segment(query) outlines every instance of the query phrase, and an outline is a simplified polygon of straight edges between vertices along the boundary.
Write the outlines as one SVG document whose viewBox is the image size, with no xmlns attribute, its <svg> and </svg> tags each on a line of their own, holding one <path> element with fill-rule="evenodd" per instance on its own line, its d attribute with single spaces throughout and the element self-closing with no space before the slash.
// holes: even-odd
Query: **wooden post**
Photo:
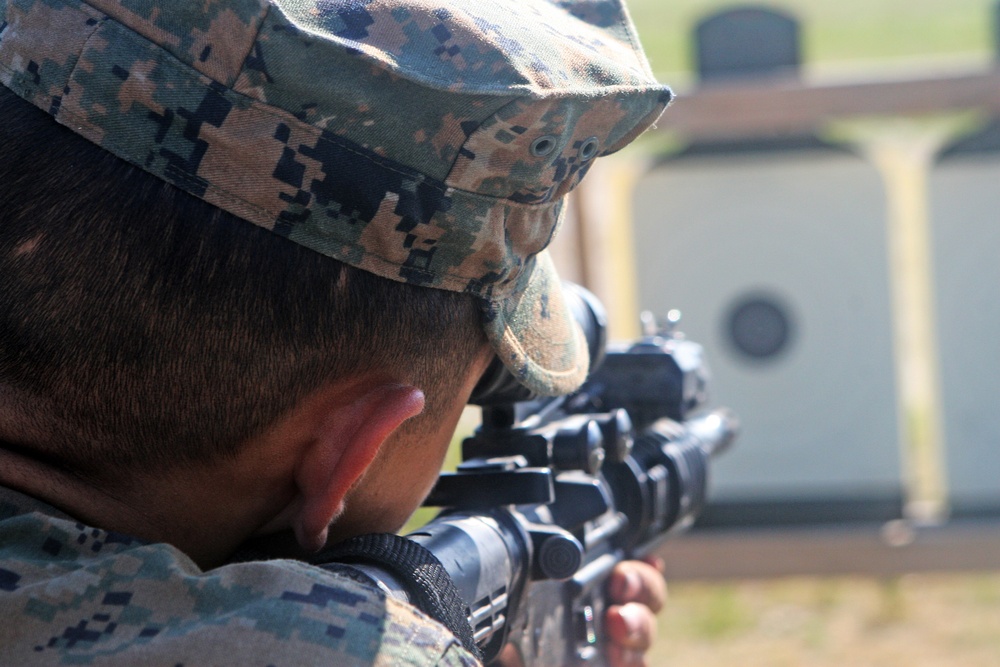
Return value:
<svg viewBox="0 0 1000 667">
<path fill-rule="evenodd" d="M 851 142 L 867 155 L 880 172 L 886 192 L 886 227 L 896 375 L 898 419 L 907 496 L 906 513 L 908 518 L 923 525 L 943 522 L 948 516 L 947 470 L 940 377 L 940 354 L 937 331 L 928 182 L 936 155 L 947 142 L 969 125 L 969 114 L 951 114 L 926 118 L 893 118 L 838 123 L 832 133 Z"/>
<path fill-rule="evenodd" d="M 637 282 L 634 266 L 631 205 L 634 186 L 642 170 L 642 160 L 625 156 L 614 156 L 598 160 L 573 195 L 571 214 L 565 225 L 574 229 L 562 229 L 553 245 L 552 254 L 563 277 L 572 280 L 576 277 L 579 282 L 593 292 L 608 309 L 609 335 L 612 340 L 628 340 L 639 336 L 639 312 Z"/>
</svg>

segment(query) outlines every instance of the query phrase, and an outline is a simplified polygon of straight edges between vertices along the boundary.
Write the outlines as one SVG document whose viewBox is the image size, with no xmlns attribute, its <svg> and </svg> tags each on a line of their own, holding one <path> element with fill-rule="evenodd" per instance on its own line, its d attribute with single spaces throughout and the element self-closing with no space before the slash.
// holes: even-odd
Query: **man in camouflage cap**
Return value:
<svg viewBox="0 0 1000 667">
<path fill-rule="evenodd" d="M 651 75 L 624 10 L 617 2 L 366 0 L 0 0 L 0 521 L 0 607 L 9 621 L 0 632 L 0 660 L 12 664 L 465 664 L 473 660 L 448 632 L 416 611 L 345 575 L 286 560 L 223 565 L 246 539 L 289 530 L 307 552 L 360 532 L 396 531 L 428 492 L 472 387 L 494 355 L 536 393 L 559 394 L 579 386 L 587 372 L 587 353 L 545 249 L 562 218 L 564 199 L 596 158 L 620 149 L 653 123 L 670 98 Z M 662 603 L 662 583 L 647 566 L 622 567 L 613 586 L 624 606 L 610 609 L 608 623 L 619 664 L 640 657 L 651 636 L 651 611 Z"/>
</svg>

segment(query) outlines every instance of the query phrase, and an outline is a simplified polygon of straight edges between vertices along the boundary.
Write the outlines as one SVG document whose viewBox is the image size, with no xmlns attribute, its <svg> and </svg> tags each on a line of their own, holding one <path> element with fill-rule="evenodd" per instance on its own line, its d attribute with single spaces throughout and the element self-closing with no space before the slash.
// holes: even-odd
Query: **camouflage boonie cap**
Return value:
<svg viewBox="0 0 1000 667">
<path fill-rule="evenodd" d="M 654 80 L 623 6 L 614 0 L 170 0 L 0 0 L 0 82 L 68 127 L 116 155 L 217 206 L 323 254 L 389 279 L 476 295 L 484 304 L 484 328 L 499 356 L 526 385 L 542 394 L 565 393 L 582 383 L 587 371 L 587 348 L 564 303 L 561 286 L 545 250 L 559 225 L 565 195 L 578 183 L 595 157 L 617 151 L 652 124 L 670 100 L 670 91 Z"/>
</svg>

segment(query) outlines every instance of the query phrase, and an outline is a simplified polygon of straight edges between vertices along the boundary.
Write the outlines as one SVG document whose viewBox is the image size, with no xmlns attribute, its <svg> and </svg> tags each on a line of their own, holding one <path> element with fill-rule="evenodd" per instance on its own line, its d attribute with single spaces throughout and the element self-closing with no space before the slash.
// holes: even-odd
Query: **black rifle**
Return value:
<svg viewBox="0 0 1000 667">
<path fill-rule="evenodd" d="M 605 582 L 616 563 L 652 553 L 668 533 L 690 526 L 704 505 L 710 456 L 728 447 L 738 431 L 736 417 L 726 409 L 696 414 L 706 403 L 707 371 L 700 346 L 671 331 L 647 330 L 647 336 L 627 348 L 606 348 L 604 309 L 592 294 L 572 285 L 566 291 L 576 318 L 587 334 L 593 370 L 583 388 L 568 396 L 536 399 L 496 360 L 475 390 L 472 402 L 483 407 L 482 427 L 463 443 L 462 462 L 456 473 L 443 475 L 424 505 L 447 508 L 427 525 L 407 537 L 431 551 L 453 580 L 464 603 L 475 642 L 488 664 L 508 643 L 515 645 L 525 666 L 601 664 Z M 390 593 L 414 603 L 410 587 L 381 567 L 355 564 Z"/>
</svg>

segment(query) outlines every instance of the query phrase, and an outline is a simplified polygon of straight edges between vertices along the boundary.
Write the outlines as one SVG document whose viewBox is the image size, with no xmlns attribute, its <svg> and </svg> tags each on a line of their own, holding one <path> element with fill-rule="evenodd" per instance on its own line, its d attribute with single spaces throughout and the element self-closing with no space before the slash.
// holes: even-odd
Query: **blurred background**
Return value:
<svg viewBox="0 0 1000 667">
<path fill-rule="evenodd" d="M 843 73 L 870 77 L 899 65 L 912 69 L 926 64 L 936 69 L 950 65 L 965 67 L 990 63 L 994 53 L 993 17 L 994 3 L 989 0 L 841 0 L 834 2 L 815 0 L 788 0 L 784 2 L 752 3 L 755 7 L 769 8 L 790 15 L 801 24 L 802 70 L 810 75 Z M 716 0 L 679 0 L 672 2 L 653 0 L 635 0 L 627 3 L 655 72 L 673 85 L 686 86 L 697 79 L 697 61 L 694 42 L 695 25 L 709 15 L 731 7 L 748 5 Z"/>
<path fill-rule="evenodd" d="M 996 308 L 1000 244 L 1000 8 L 995 0 L 811 0 L 750 4 L 702 0 L 631 0 L 629 5 L 654 70 L 679 96 L 655 129 L 627 151 L 598 162 L 573 199 L 572 214 L 555 251 L 562 274 L 591 288 L 608 305 L 613 338 L 636 337 L 640 310 L 683 312 L 680 329 L 705 347 L 713 375 L 713 404 L 730 406 L 740 415 L 744 430 L 735 447 L 715 463 L 709 506 L 694 530 L 671 541 L 663 553 L 673 590 L 652 665 L 1000 665 L 1000 412 L 993 403 L 1000 392 L 1000 308 Z"/>
</svg>

